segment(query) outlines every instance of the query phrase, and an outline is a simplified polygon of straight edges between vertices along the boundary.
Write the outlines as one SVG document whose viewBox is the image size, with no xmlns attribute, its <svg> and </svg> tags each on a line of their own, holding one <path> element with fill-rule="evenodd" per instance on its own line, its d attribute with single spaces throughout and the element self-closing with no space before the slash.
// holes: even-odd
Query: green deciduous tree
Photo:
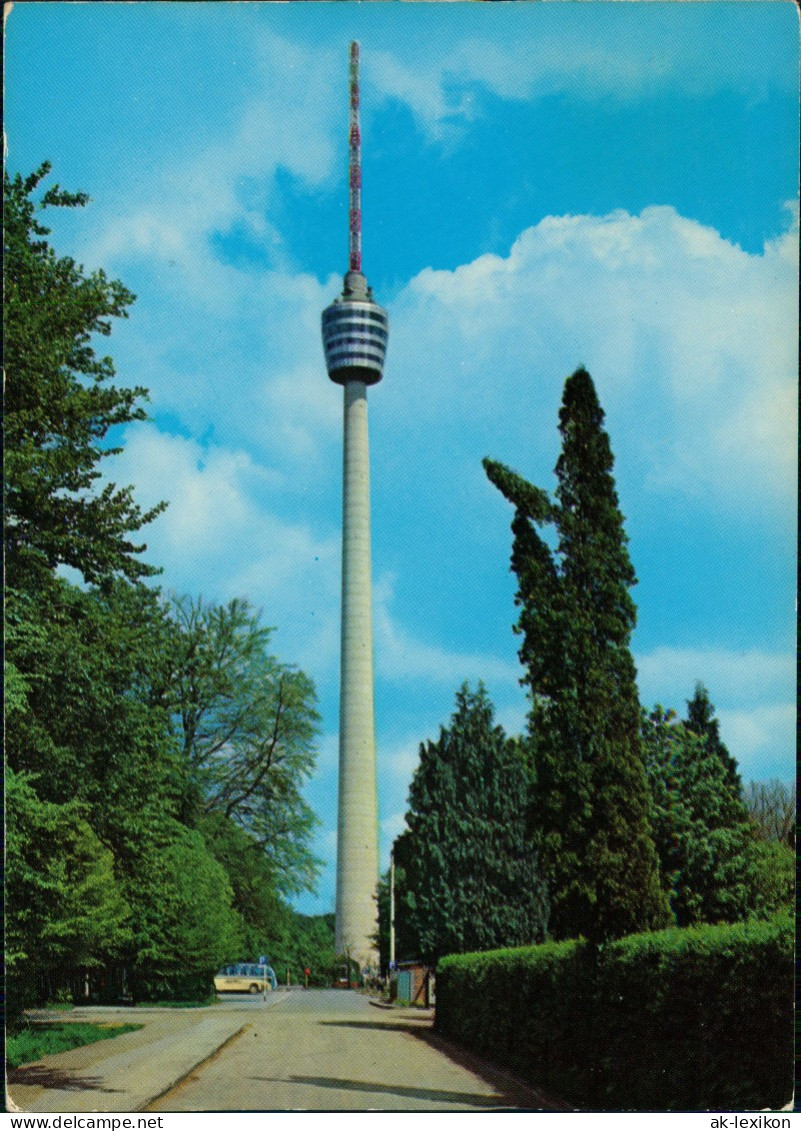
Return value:
<svg viewBox="0 0 801 1131">
<path fill-rule="evenodd" d="M 284 978 L 287 965 L 295 982 L 301 979 L 306 968 L 310 969 L 310 985 L 325 985 L 330 983 L 330 969 L 334 960 L 334 935 L 333 916 L 304 916 L 294 911 L 280 896 L 274 870 L 274 863 L 255 838 L 219 811 L 213 810 L 203 815 L 198 825 L 208 849 L 225 870 L 232 890 L 233 907 L 240 918 L 242 928 L 239 949 L 228 954 L 225 962 L 251 962 L 261 955 L 268 955 L 278 976 Z"/>
<path fill-rule="evenodd" d="M 11 649 L 25 689 L 8 721 L 6 753 L 10 770 L 25 774 L 42 812 L 63 813 L 65 823 L 72 807 L 78 806 L 89 833 L 102 846 L 106 862 L 130 912 L 127 944 L 115 956 L 135 980 L 144 968 L 162 972 L 172 964 L 173 937 L 168 929 L 167 908 L 175 896 L 175 870 L 165 867 L 177 838 L 183 835 L 176 819 L 182 791 L 183 768 L 181 750 L 171 730 L 170 669 L 172 626 L 156 594 L 140 584 L 107 580 L 102 589 L 85 590 L 54 577 L 44 589 L 16 596 L 8 626 Z M 16 812 L 9 814 L 9 846 L 29 860 L 36 845 L 30 822 Z M 19 921 L 28 939 L 23 949 L 31 954 L 39 930 L 32 919 Z M 22 962 L 16 972 L 23 983 L 32 977 L 31 963 Z M 74 854 L 78 846 L 64 835 L 65 850 Z M 47 856 L 40 851 L 34 871 L 45 866 Z M 60 904 L 54 903 L 54 915 L 61 917 Z"/>
<path fill-rule="evenodd" d="M 246 601 L 234 600 L 223 607 L 183 598 L 173 601 L 173 613 L 180 632 L 174 663 L 176 707 L 189 784 L 184 817 L 192 821 L 192 813 L 219 812 L 243 828 L 257 841 L 270 860 L 277 888 L 286 893 L 312 888 L 319 864 L 307 846 L 317 819 L 302 797 L 301 789 L 314 766 L 318 718 L 314 685 L 304 673 L 279 661 L 268 651 L 271 631 L 260 624 L 260 616 Z"/>
<path fill-rule="evenodd" d="M 305 744 L 314 722 L 313 699 L 298 674 L 266 656 L 252 613 L 248 615 L 262 650 L 254 649 L 240 681 L 233 658 L 202 720 L 208 723 L 215 711 L 218 726 L 237 718 L 240 725 L 198 771 L 179 726 L 174 732 L 176 690 L 193 674 L 180 666 L 186 658 L 184 631 L 157 594 L 140 584 L 107 580 L 101 589 L 84 590 L 54 577 L 45 591 L 19 595 L 8 621 L 8 636 L 17 671 L 17 696 L 8 720 L 7 758 L 13 769 L 32 775 L 41 805 L 82 804 L 86 822 L 113 862 L 115 882 L 131 910 L 129 942 L 120 958 L 137 994 L 175 997 L 202 983 L 219 954 L 214 948 L 203 953 L 196 940 L 205 937 L 204 916 L 217 923 L 225 961 L 246 960 L 263 941 L 284 938 L 288 911 L 279 894 L 312 883 L 314 861 L 307 846 L 313 816 L 300 795 L 305 773 L 314 764 L 311 743 Z M 211 888 L 229 889 L 229 905 L 207 915 L 201 903 L 188 900 L 180 870 L 169 862 L 186 857 Z M 30 854 L 28 826 L 11 815 L 9 833 L 20 852 Z M 185 838 L 195 824 L 206 842 L 203 848 Z M 194 782 L 202 803 L 186 805 Z M 275 695 L 282 675 L 288 685 Z"/>
<path fill-rule="evenodd" d="M 181 775 L 180 750 L 171 733 L 168 678 L 169 642 L 173 631 L 155 594 L 143 585 L 109 581 L 103 590 L 84 590 L 55 577 L 45 590 L 17 595 L 7 614 L 8 649 L 26 689 L 8 720 L 7 757 L 12 768 L 36 774 L 36 791 L 45 799 L 61 803 L 75 798 L 90 805 L 94 828 L 115 851 L 138 839 L 140 821 L 151 818 L 150 809 L 170 813 L 178 802 Z M 130 806 L 131 795 L 140 797 L 139 806 Z"/>
<path fill-rule="evenodd" d="M 777 779 L 766 781 L 749 781 L 745 790 L 744 799 L 750 820 L 757 836 L 763 841 L 784 843 L 792 848 L 795 843 L 796 807 L 796 792 L 795 785 L 787 785 Z"/>
<path fill-rule="evenodd" d="M 557 487 L 554 500 L 500 463 L 484 460 L 487 476 L 514 506 L 512 568 L 518 579 L 520 655 L 531 700 L 528 746 L 531 778 L 531 824 L 551 898 L 550 933 L 558 939 L 583 934 L 595 941 L 664 925 L 670 914 L 659 884 L 658 863 L 648 819 L 649 800 L 639 733 L 639 703 L 630 640 L 637 613 L 629 591 L 635 580 L 613 477 L 613 458 L 594 384 L 585 369 L 579 369 L 566 381 L 559 419 L 563 447 L 556 466 Z M 553 549 L 539 531 L 552 531 Z"/>
<path fill-rule="evenodd" d="M 58 257 L 45 238 L 50 232 L 37 217 L 42 209 L 84 206 L 88 199 L 84 193 L 67 193 L 54 184 L 36 202 L 33 198 L 51 168 L 47 162 L 28 177 L 4 177 L 4 216 L 5 476 L 4 485 L 6 566 L 8 583 L 14 588 L 39 583 L 59 564 L 74 567 L 90 582 L 118 573 L 134 578 L 155 572 L 136 558 L 143 546 L 130 538 L 162 509 L 161 505 L 143 513 L 133 500 L 131 487 L 99 486 L 102 461 L 121 450 L 108 442 L 109 432 L 117 426 L 144 419 L 145 388 L 122 388 L 109 384 L 115 373 L 110 357 L 97 357 L 92 344 L 95 335 L 108 336 L 113 318 L 124 318 L 135 297 L 119 282 L 98 271 L 88 275 L 70 257 Z"/>
<path fill-rule="evenodd" d="M 310 971 L 308 980 L 310 986 L 332 986 L 337 961 L 335 947 L 334 914 L 306 916 L 288 907 L 281 923 L 280 937 L 269 941 L 267 951 L 271 958 L 277 975 L 283 981 L 289 971 L 290 984 L 298 984 L 305 981 L 305 969 Z"/>
<path fill-rule="evenodd" d="M 398 889 L 399 955 L 433 962 L 446 953 L 533 943 L 543 938 L 547 914 L 534 854 L 526 839 L 526 773 L 518 750 L 493 719 L 493 709 L 483 685 L 474 693 L 465 684 L 457 694 L 455 711 L 448 728 L 442 728 L 438 741 L 424 743 L 410 789 L 407 831 L 394 843 L 399 883 Z"/>
<path fill-rule="evenodd" d="M 144 858 L 142 846 L 174 807 L 179 769 L 163 686 L 165 625 L 154 595 L 137 581 L 157 571 L 137 559 L 141 548 L 132 538 L 162 507 L 143 513 L 133 501 L 132 489 L 103 482 L 104 461 L 121 449 L 113 445 L 113 430 L 144 417 L 145 389 L 115 387 L 112 359 L 95 354 L 94 339 L 109 335 L 113 318 L 126 317 L 133 294 L 100 271 L 88 275 L 69 257 L 58 257 L 45 238 L 50 233 L 38 217 L 43 209 L 83 206 L 87 196 L 40 187 L 49 170 L 47 163 L 28 177 L 4 177 L 4 228 L 5 446 L 6 658 L 11 690 L 6 736 L 7 765 L 26 781 L 26 803 L 48 821 L 80 807 L 81 842 L 62 837 L 76 869 L 95 842 L 103 849 L 96 855 L 130 907 L 134 936 L 141 909 L 131 885 Z M 35 828 L 15 810 L 8 822 L 9 852 L 32 863 L 29 876 L 50 883 L 46 856 L 37 853 Z M 34 920 L 20 920 L 26 954 L 38 953 Z M 93 589 L 68 584 L 56 571 L 63 566 L 74 568 Z M 93 952 L 91 921 L 84 920 L 84 949 Z M 31 972 L 30 961 L 17 970 L 23 984 Z"/>
<path fill-rule="evenodd" d="M 214 975 L 222 963 L 241 950 L 243 939 L 242 923 L 233 906 L 233 893 L 227 871 L 208 851 L 200 833 L 174 821 L 167 840 L 149 860 L 150 870 L 145 882 L 156 891 L 141 904 L 147 928 L 140 932 L 130 983 L 136 997 L 203 998 L 212 990 Z"/>
<path fill-rule="evenodd" d="M 81 207 L 86 194 L 41 189 L 50 167 L 46 164 L 28 177 L 4 177 L 5 347 L 6 754 L 9 776 L 9 938 L 13 946 L 12 986 L 33 986 L 49 962 L 51 971 L 118 963 L 105 989 L 124 983 L 143 995 L 204 992 L 219 961 L 236 959 L 268 919 L 288 919 L 280 894 L 312 885 L 317 867 L 307 845 L 315 819 L 300 793 L 314 762 L 315 693 L 308 677 L 268 655 L 268 633 L 244 601 L 218 609 L 196 601 L 169 605 L 143 581 L 159 571 L 141 561 L 137 533 L 163 509 L 139 510 L 130 487 L 118 488 L 106 475 L 118 428 L 144 419 L 145 389 L 116 387 L 112 360 L 95 354 L 96 338 L 109 335 L 113 319 L 126 317 L 134 296 L 121 284 L 55 253 L 40 217 L 42 209 Z M 79 571 L 81 586 L 65 580 L 63 566 Z"/>
<path fill-rule="evenodd" d="M 757 837 L 750 846 L 750 880 L 751 890 L 749 909 L 756 918 L 765 919 L 782 910 L 793 913 L 795 908 L 796 872 L 796 858 L 794 850 L 785 842 L 764 840 Z"/>
<path fill-rule="evenodd" d="M 197 825 L 211 854 L 225 869 L 231 884 L 234 908 L 241 917 L 244 934 L 241 952 L 229 955 L 228 961 L 253 961 L 253 956 L 266 951 L 272 955 L 275 951 L 276 943 L 283 938 L 288 909 L 279 894 L 273 865 L 260 843 L 250 834 L 221 812 L 213 811 L 201 815 Z"/>
<path fill-rule="evenodd" d="M 121 956 L 130 940 L 130 910 L 115 873 L 112 853 L 99 840 L 86 819 L 86 808 L 76 801 L 60 804 L 41 800 L 34 787 L 35 779 L 8 769 L 6 777 L 6 818 L 10 834 L 7 845 L 5 883 L 6 905 L 5 936 L 10 998 L 15 1013 L 21 1005 L 33 1003 L 41 989 L 39 982 L 53 967 L 67 970 L 96 968 Z"/>
</svg>

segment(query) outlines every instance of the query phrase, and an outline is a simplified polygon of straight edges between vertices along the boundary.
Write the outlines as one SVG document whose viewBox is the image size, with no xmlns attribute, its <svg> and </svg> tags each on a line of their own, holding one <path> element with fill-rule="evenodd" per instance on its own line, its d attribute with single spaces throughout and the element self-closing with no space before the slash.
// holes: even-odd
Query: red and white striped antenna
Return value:
<svg viewBox="0 0 801 1131">
<path fill-rule="evenodd" d="M 350 116 L 349 147 L 349 271 L 361 272 L 361 145 L 359 121 L 359 43 L 353 40 L 350 46 Z"/>
</svg>

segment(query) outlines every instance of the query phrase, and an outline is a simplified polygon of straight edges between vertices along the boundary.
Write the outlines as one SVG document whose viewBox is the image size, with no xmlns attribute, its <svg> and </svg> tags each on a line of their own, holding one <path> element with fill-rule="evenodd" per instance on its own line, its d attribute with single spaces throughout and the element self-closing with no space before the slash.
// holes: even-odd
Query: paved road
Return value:
<svg viewBox="0 0 801 1131">
<path fill-rule="evenodd" d="M 203 1111 L 378 1110 L 478 1111 L 543 1110 L 543 1102 L 537 1094 L 449 1047 L 431 1034 L 431 1015 L 414 1010 L 382 1009 L 354 991 L 312 990 L 283 996 L 274 1007 L 255 1015 L 240 1035 L 178 1086 L 144 1109 L 153 1112 Z"/>
</svg>

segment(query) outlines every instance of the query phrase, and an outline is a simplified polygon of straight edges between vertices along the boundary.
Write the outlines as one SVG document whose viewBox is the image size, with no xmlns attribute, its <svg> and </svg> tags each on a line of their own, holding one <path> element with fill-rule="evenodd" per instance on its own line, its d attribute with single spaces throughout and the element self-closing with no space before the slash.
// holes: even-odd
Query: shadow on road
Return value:
<svg viewBox="0 0 801 1131">
<path fill-rule="evenodd" d="M 11 1070 L 8 1075 L 8 1085 L 20 1085 L 67 1091 L 81 1091 L 88 1090 L 109 1093 L 118 1093 L 121 1089 L 104 1087 L 102 1077 L 81 1075 L 75 1072 L 41 1065 L 29 1065 Z"/>
<path fill-rule="evenodd" d="M 547 1095 L 535 1087 L 516 1079 L 499 1066 L 492 1064 L 434 1032 L 431 1014 L 420 1016 L 408 1016 L 391 1021 L 339 1020 L 320 1021 L 320 1025 L 402 1032 L 406 1032 L 429 1045 L 454 1063 L 480 1077 L 495 1090 L 496 1095 L 479 1097 L 477 1106 L 503 1107 L 509 1110 L 574 1111 L 574 1107 L 557 1098 Z M 474 1102 L 474 1096 L 465 1094 L 462 1102 Z M 408 1094 L 419 1094 L 411 1089 Z M 357 1086 L 367 1089 L 367 1084 Z M 398 1094 L 407 1094 L 402 1089 Z M 460 1102 L 452 1097 L 451 1102 Z"/>
<path fill-rule="evenodd" d="M 430 1023 L 427 1019 L 390 1022 L 351 1020 L 327 1020 L 319 1022 L 323 1026 L 330 1026 L 385 1031 L 408 1032 L 418 1036 L 423 1036 L 427 1034 Z"/>
<path fill-rule="evenodd" d="M 347 1078 L 322 1077 L 293 1075 L 283 1079 L 275 1078 L 251 1077 L 251 1079 L 269 1083 L 296 1083 L 332 1089 L 379 1094 L 391 1094 L 406 1098 L 420 1099 L 434 1102 L 466 1104 L 475 1107 L 487 1107 L 497 1110 L 502 1106 L 508 1106 L 503 1095 L 489 1095 L 396 1085 L 352 1080 Z"/>
</svg>

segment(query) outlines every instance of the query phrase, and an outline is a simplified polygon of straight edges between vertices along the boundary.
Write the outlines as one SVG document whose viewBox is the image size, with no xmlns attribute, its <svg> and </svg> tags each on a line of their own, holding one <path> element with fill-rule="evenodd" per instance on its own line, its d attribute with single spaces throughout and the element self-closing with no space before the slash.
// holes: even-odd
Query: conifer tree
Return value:
<svg viewBox="0 0 801 1131">
<path fill-rule="evenodd" d="M 493 720 L 493 707 L 482 684 L 474 693 L 465 684 L 456 695 L 456 709 L 448 728 L 442 728 L 438 741 L 421 744 L 419 764 L 410 787 L 408 829 L 395 843 L 397 893 L 396 914 L 399 956 L 419 958 L 432 963 L 444 954 L 528 944 L 543 939 L 546 917 L 543 891 L 533 852 L 525 836 L 526 774 L 519 752 Z"/>
<path fill-rule="evenodd" d="M 702 683 L 697 682 L 693 699 L 687 701 L 688 716 L 684 721 L 685 728 L 702 738 L 706 738 L 708 748 L 717 756 L 724 768 L 726 781 L 736 797 L 742 798 L 742 783 L 738 770 L 736 761 L 720 738 L 719 721 L 715 716 L 715 707 L 710 701 L 708 691 Z"/>
<path fill-rule="evenodd" d="M 744 918 L 754 905 L 757 864 L 746 806 L 732 791 L 725 766 L 711 742 L 675 720 L 675 714 L 657 706 L 642 722 L 647 771 L 654 801 L 652 823 L 665 888 L 669 891 L 672 909 L 679 927 L 701 922 L 733 922 Z"/>
<path fill-rule="evenodd" d="M 518 579 L 520 654 L 531 699 L 528 748 L 531 780 L 530 828 L 538 847 L 551 903 L 549 930 L 555 939 L 583 935 L 595 941 L 664 925 L 670 919 L 648 818 L 649 800 L 639 733 L 639 703 L 630 640 L 637 614 L 629 589 L 636 583 L 613 477 L 613 458 L 602 411 L 590 375 L 581 367 L 566 381 L 559 421 L 563 447 L 556 467 L 557 487 L 554 499 L 500 463 L 483 461 L 488 477 L 514 506 L 512 568 Z M 550 527 L 557 541 L 553 550 L 539 532 Z"/>
</svg>

